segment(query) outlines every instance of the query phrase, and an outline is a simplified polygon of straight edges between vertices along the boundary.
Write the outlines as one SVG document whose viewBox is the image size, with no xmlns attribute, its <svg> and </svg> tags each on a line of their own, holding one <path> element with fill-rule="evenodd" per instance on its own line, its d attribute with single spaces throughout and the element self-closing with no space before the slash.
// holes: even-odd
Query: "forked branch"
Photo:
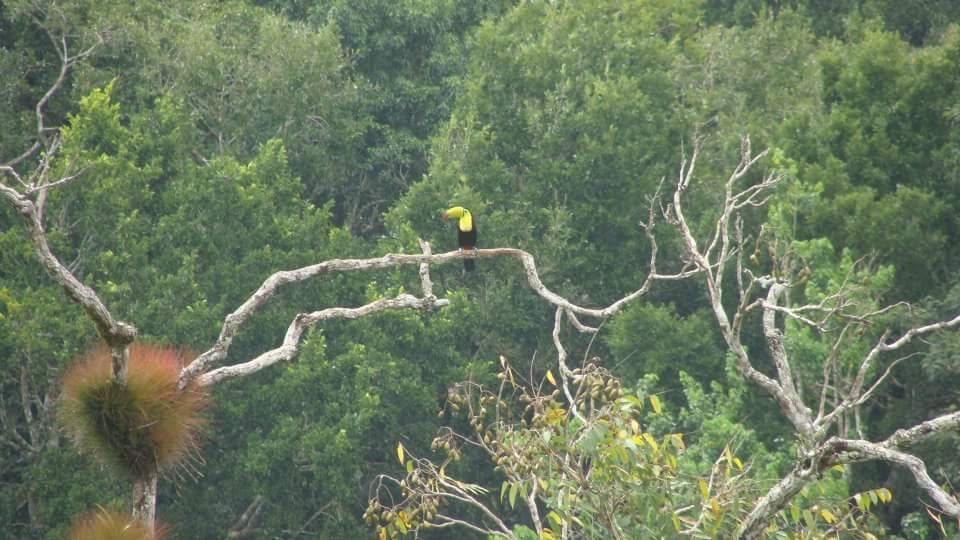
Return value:
<svg viewBox="0 0 960 540">
<path fill-rule="evenodd" d="M 744 187 L 736 186 L 765 153 L 751 154 L 749 139 L 743 138 L 740 163 L 726 182 L 724 203 L 710 239 L 703 245 L 697 240 L 684 214 L 683 195 L 691 188 L 699 147 L 695 145 L 691 159 L 682 165 L 667 219 L 679 229 L 688 258 L 703 272 L 708 300 L 723 338 L 735 358 L 738 371 L 747 379 L 765 390 L 778 404 L 800 440 L 800 455 L 792 470 L 755 503 L 740 525 L 738 537 L 758 538 L 774 515 L 783 509 L 800 490 L 831 465 L 867 460 L 879 460 L 904 467 L 910 471 L 919 486 L 942 511 L 960 519 L 960 503 L 931 479 L 922 460 L 901 449 L 936 433 L 960 429 L 960 413 L 948 414 L 897 432 L 885 441 L 873 442 L 862 439 L 827 438 L 829 433 L 836 432 L 841 416 L 865 403 L 897 362 L 907 357 L 892 361 L 879 375 L 872 375 L 881 354 L 903 348 L 917 337 L 960 326 L 960 316 L 911 329 L 893 340 L 885 333 L 861 360 L 857 369 L 845 380 L 835 367 L 839 350 L 850 336 L 849 327 L 853 324 L 865 327 L 874 318 L 901 304 L 858 315 L 843 286 L 816 305 L 790 306 L 788 291 L 790 286 L 786 261 L 770 261 L 777 273 L 757 276 L 742 265 L 744 237 L 740 212 L 744 209 L 764 204 L 781 177 L 767 174 L 757 183 Z M 825 333 L 830 320 L 841 320 L 839 334 L 823 363 L 824 381 L 819 393 L 816 417 L 803 400 L 802 383 L 791 362 L 790 352 L 785 345 L 783 318 L 788 318 Z M 766 343 L 766 355 L 772 360 L 774 375 L 767 375 L 756 368 L 740 337 L 740 330 L 746 315 L 758 308 L 761 312 L 761 327 Z M 731 321 L 723 296 L 727 261 L 735 257 L 737 299 Z M 826 406 L 828 382 L 843 397 L 829 413 Z M 751 299 L 755 287 L 767 290 L 764 296 Z"/>
</svg>

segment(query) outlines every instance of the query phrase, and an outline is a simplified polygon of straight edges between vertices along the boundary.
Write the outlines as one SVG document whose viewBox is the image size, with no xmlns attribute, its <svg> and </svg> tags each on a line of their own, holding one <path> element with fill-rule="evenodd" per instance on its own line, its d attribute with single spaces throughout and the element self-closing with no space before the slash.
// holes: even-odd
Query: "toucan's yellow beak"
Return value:
<svg viewBox="0 0 960 540">
<path fill-rule="evenodd" d="M 441 218 L 445 221 L 449 220 L 448 219 L 448 215 L 446 211 L 445 211 L 441 213 Z"/>
</svg>

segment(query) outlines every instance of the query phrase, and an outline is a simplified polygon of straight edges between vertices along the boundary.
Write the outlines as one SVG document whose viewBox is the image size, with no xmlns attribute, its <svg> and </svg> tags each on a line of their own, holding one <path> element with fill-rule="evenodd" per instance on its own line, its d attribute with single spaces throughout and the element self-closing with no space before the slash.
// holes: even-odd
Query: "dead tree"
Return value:
<svg viewBox="0 0 960 540">
<path fill-rule="evenodd" d="M 907 451 L 910 446 L 939 433 L 960 428 L 960 413 L 945 414 L 913 426 L 905 426 L 884 440 L 871 441 L 860 436 L 851 438 L 841 422 L 868 402 L 902 357 L 886 360 L 882 355 L 900 350 L 916 338 L 960 325 L 960 316 L 909 329 L 897 338 L 885 331 L 850 374 L 836 368 L 836 355 L 853 329 L 864 326 L 900 304 L 865 313 L 855 313 L 846 289 L 836 290 L 819 304 L 791 305 L 786 292 L 798 283 L 782 266 L 775 272 L 756 276 L 745 263 L 746 247 L 741 214 L 746 209 L 763 205 L 771 195 L 771 189 L 783 179 L 779 175 L 766 175 L 757 183 L 741 186 L 748 172 L 767 153 L 752 154 L 749 138 L 742 138 L 739 163 L 725 184 L 724 200 L 711 237 L 698 241 L 684 213 L 684 193 L 692 185 L 699 146 L 695 146 L 690 160 L 682 165 L 672 199 L 671 221 L 681 233 L 687 257 L 701 271 L 709 304 L 717 325 L 742 377 L 766 392 L 775 401 L 797 437 L 801 451 L 791 470 L 757 501 L 739 527 L 739 537 L 758 538 L 771 518 L 786 506 L 799 491 L 833 465 L 879 460 L 906 468 L 943 514 L 960 519 L 960 502 L 931 479 L 924 462 Z M 803 381 L 785 346 L 783 324 L 784 317 L 810 327 L 833 340 L 830 354 L 822 359 L 823 375 L 812 400 L 804 399 L 803 385 L 812 381 Z M 767 351 L 774 368 L 771 374 L 762 372 L 742 341 L 742 330 L 748 316 L 758 313 Z M 724 293 L 734 294 L 734 309 L 726 308 Z M 784 261 L 773 260 L 774 267 Z"/>
</svg>

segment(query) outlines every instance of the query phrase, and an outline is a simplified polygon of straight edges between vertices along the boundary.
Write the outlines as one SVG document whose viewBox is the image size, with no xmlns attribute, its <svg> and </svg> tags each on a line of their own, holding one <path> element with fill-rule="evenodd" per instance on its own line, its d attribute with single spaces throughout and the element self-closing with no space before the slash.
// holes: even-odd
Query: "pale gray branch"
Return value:
<svg viewBox="0 0 960 540">
<path fill-rule="evenodd" d="M 432 283 L 429 272 L 429 264 L 425 262 L 420 264 L 419 268 L 419 272 L 421 280 L 421 286 L 424 297 L 428 298 L 433 297 Z M 428 256 L 432 254 L 430 244 L 424 240 L 417 238 L 423 254 Z"/>
<path fill-rule="evenodd" d="M 200 355 L 182 371 L 180 385 L 185 386 L 190 381 L 226 357 L 233 339 L 241 326 L 273 296 L 281 286 L 302 281 L 333 272 L 374 270 L 404 265 L 445 264 L 462 259 L 473 258 L 513 257 L 520 261 L 526 274 L 528 283 L 537 294 L 553 305 L 572 313 L 600 318 L 608 317 L 618 312 L 630 302 L 645 294 L 655 280 L 673 280 L 696 274 L 697 270 L 681 272 L 677 274 L 650 274 L 640 288 L 603 308 L 588 308 L 577 305 L 548 289 L 540 279 L 533 256 L 525 251 L 513 248 L 496 248 L 464 251 L 455 251 L 439 254 L 387 254 L 381 257 L 365 259 L 334 259 L 293 270 L 279 271 L 268 277 L 258 289 L 238 308 L 226 318 L 217 341 L 210 349 Z"/>
<path fill-rule="evenodd" d="M 939 416 L 923 422 L 912 427 L 898 430 L 892 435 L 881 443 L 885 446 L 891 448 L 901 448 L 910 446 L 937 434 L 949 431 L 956 431 L 960 430 L 960 411 Z"/>
<path fill-rule="evenodd" d="M 292 359 L 297 353 L 304 330 L 312 325 L 325 320 L 336 318 L 354 319 L 389 309 L 426 309 L 436 306 L 446 306 L 450 301 L 442 299 L 420 299 L 408 294 L 401 294 L 395 298 L 378 300 L 356 308 L 348 308 L 336 307 L 298 315 L 289 326 L 281 346 L 266 352 L 248 361 L 215 369 L 199 376 L 196 381 L 202 386 L 208 386 L 229 379 L 249 375 L 279 362 Z"/>
<path fill-rule="evenodd" d="M 555 313 L 555 322 L 552 334 L 554 345 L 557 351 L 558 363 L 562 389 L 570 405 L 570 410 L 576 418 L 577 418 L 586 425 L 586 421 L 582 416 L 577 409 L 573 396 L 569 389 L 568 379 L 572 372 L 566 364 L 567 353 L 560 338 L 560 334 L 564 310 L 558 307 Z"/>
<path fill-rule="evenodd" d="M 777 371 L 777 376 L 779 383 L 779 392 L 776 398 L 784 413 L 794 426 L 801 438 L 808 444 L 813 440 L 814 428 L 811 417 L 812 413 L 804 404 L 797 390 L 783 339 L 783 334 L 776 324 L 776 309 L 764 309 L 762 320 L 762 325 L 767 347 Z M 785 285 L 773 282 L 770 286 L 765 304 L 772 306 L 778 305 L 779 298 L 785 289 Z"/>
<path fill-rule="evenodd" d="M 51 251 L 47 242 L 44 229 L 37 212 L 36 207 L 32 201 L 8 186 L 0 183 L 0 196 L 6 199 L 24 220 L 29 238 L 41 263 L 52 278 L 61 285 L 72 299 L 81 305 L 93 321 L 101 337 L 115 352 L 115 360 L 118 360 L 116 351 L 127 346 L 135 337 L 137 332 L 134 326 L 114 319 L 95 291 L 78 280 L 59 260 Z"/>
<path fill-rule="evenodd" d="M 48 190 L 54 188 L 63 186 L 72 182 L 80 177 L 85 171 L 81 171 L 61 178 L 53 182 L 36 185 L 31 185 L 25 190 L 25 194 L 30 195 L 36 192 Z"/>
<path fill-rule="evenodd" d="M 689 187 L 695 167 L 700 144 L 695 144 L 690 163 L 684 161 L 673 197 L 672 216 L 666 218 L 679 229 L 688 258 L 704 275 L 708 300 L 723 339 L 734 356 L 738 370 L 743 376 L 768 392 L 778 403 L 781 409 L 798 427 L 803 425 L 802 405 L 792 401 L 777 381 L 756 369 L 752 364 L 739 335 L 739 324 L 732 325 L 723 304 L 722 284 L 724 264 L 729 255 L 727 247 L 721 247 L 717 260 L 713 260 L 707 255 L 719 245 L 727 246 L 729 233 L 729 221 L 732 216 L 731 205 L 733 184 L 747 172 L 764 154 L 751 158 L 749 139 L 743 138 L 742 143 L 741 162 L 728 180 L 726 202 L 717 222 L 714 235 L 706 252 L 702 252 L 683 212 L 683 194 Z"/>
<path fill-rule="evenodd" d="M 899 465 L 907 469 L 913 476 L 919 487 L 935 502 L 939 509 L 955 519 L 960 519 L 960 505 L 956 499 L 945 491 L 930 477 L 923 460 L 910 454 L 896 450 L 885 444 L 879 444 L 861 440 L 843 440 L 837 443 L 844 451 L 849 453 L 847 459 L 866 460 L 880 460 Z"/>
<path fill-rule="evenodd" d="M 793 499 L 811 479 L 815 471 L 798 463 L 790 472 L 778 481 L 776 485 L 757 501 L 740 525 L 736 537 L 745 540 L 750 540 L 762 537 L 764 530 L 770 519 Z"/>
<path fill-rule="evenodd" d="M 887 341 L 889 333 L 885 332 L 878 341 L 864 357 L 852 382 L 847 397 L 828 414 L 817 420 L 820 426 L 826 426 L 838 416 L 862 403 L 863 387 L 866 383 L 866 377 L 874 363 L 882 352 L 887 352 L 899 349 L 911 342 L 916 337 L 926 335 L 938 331 L 955 327 L 960 325 L 960 314 L 954 318 L 910 329 L 898 338 L 891 341 Z M 878 313 L 885 311 L 881 309 Z"/>
<path fill-rule="evenodd" d="M 29 185 L 25 182 L 19 174 L 12 166 L 8 165 L 0 165 L 0 171 L 10 175 L 24 188 L 29 188 Z"/>
<path fill-rule="evenodd" d="M 35 141 L 28 149 L 18 156 L 3 164 L 6 167 L 14 167 L 35 154 L 42 146 L 40 141 Z"/>
<path fill-rule="evenodd" d="M 264 497 L 260 495 L 256 495 L 252 501 L 230 529 L 227 534 L 227 538 L 232 539 L 244 538 L 254 532 L 254 526 L 259 515 L 264 505 Z M 307 525 L 308 524 L 304 524 L 304 529 Z"/>
<path fill-rule="evenodd" d="M 600 331 L 598 327 L 594 327 L 588 326 L 584 324 L 577 318 L 575 314 L 569 311 L 566 311 L 565 314 L 570 321 L 573 327 L 579 331 L 583 333 L 588 333 L 595 334 Z"/>
</svg>

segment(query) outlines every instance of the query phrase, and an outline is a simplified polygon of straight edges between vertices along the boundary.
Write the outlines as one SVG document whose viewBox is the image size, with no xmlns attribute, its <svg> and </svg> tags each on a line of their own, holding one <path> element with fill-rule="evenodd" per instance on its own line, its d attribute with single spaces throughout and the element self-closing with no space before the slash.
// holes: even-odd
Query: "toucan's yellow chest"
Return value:
<svg viewBox="0 0 960 540">
<path fill-rule="evenodd" d="M 464 232 L 468 232 L 473 230 L 473 223 L 472 216 L 469 211 L 465 211 L 463 215 L 460 218 L 458 224 L 459 230 Z"/>
</svg>

